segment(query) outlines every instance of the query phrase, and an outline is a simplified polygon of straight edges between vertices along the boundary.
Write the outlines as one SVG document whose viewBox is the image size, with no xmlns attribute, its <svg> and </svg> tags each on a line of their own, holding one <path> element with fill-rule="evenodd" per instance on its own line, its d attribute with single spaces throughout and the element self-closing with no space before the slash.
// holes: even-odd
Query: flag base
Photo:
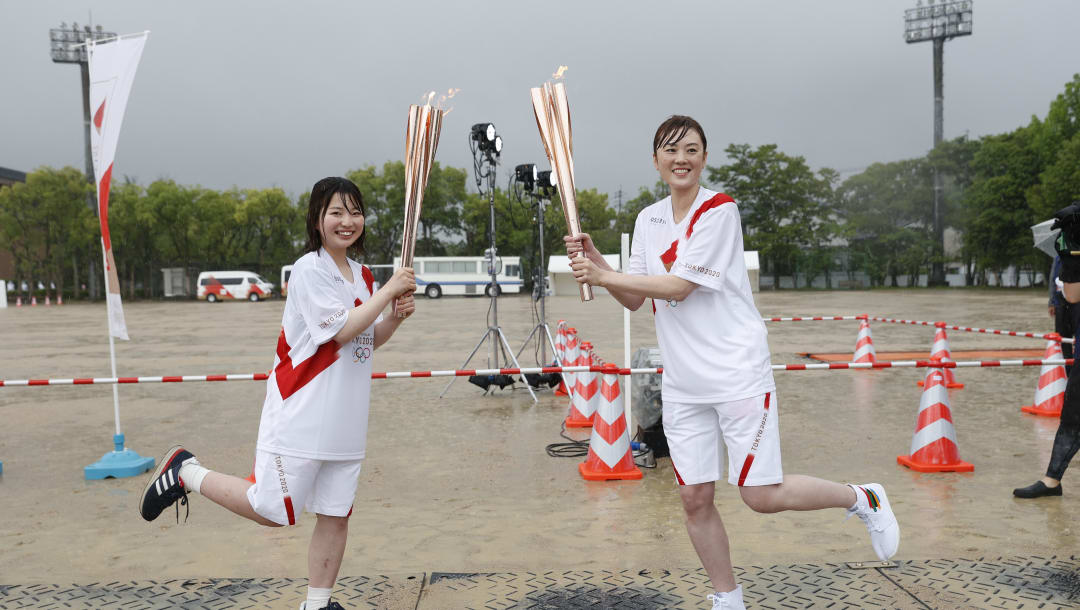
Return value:
<svg viewBox="0 0 1080 610">
<path fill-rule="evenodd" d="M 124 434 L 114 435 L 115 450 L 107 453 L 97 462 L 84 467 L 84 474 L 85 480 L 99 480 L 109 478 L 125 478 L 139 475 L 150 470 L 155 465 L 155 459 L 151 457 L 143 457 L 132 450 L 124 448 Z"/>
</svg>

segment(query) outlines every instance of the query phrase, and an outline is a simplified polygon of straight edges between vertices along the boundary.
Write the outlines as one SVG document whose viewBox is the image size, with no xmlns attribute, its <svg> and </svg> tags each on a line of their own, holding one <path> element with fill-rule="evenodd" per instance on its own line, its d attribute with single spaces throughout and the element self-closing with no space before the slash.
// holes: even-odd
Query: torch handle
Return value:
<svg viewBox="0 0 1080 610">
<path fill-rule="evenodd" d="M 593 293 L 592 286 L 586 283 L 579 283 L 579 291 L 582 302 L 587 302 L 593 300 Z M 584 257 L 585 255 L 583 251 L 576 252 L 576 257 Z"/>
</svg>

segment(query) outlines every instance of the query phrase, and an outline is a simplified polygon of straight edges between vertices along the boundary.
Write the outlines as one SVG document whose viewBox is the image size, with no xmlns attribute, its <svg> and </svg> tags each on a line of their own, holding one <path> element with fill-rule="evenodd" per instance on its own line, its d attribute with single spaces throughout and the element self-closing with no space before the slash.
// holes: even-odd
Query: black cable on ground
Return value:
<svg viewBox="0 0 1080 610">
<path fill-rule="evenodd" d="M 570 442 L 562 443 L 553 443 L 546 446 L 546 452 L 549 457 L 564 457 L 568 458 L 577 457 L 585 457 L 588 453 L 589 443 L 587 440 L 583 441 L 578 441 L 567 436 L 565 422 L 563 422 L 560 432 L 560 436 Z"/>
</svg>

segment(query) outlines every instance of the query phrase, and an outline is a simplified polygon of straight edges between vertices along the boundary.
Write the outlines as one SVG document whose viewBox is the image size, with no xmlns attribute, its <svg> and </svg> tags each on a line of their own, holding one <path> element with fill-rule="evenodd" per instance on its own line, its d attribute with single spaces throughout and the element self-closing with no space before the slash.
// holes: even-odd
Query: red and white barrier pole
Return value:
<svg viewBox="0 0 1080 610">
<path fill-rule="evenodd" d="M 843 370 L 899 368 L 992 368 L 1016 366 L 1073 365 L 1074 359 L 1016 359 L 1012 360 L 988 360 L 937 362 L 926 360 L 854 363 L 777 364 L 771 369 L 779 371 Z M 236 381 L 260 381 L 268 379 L 269 373 L 246 374 L 128 377 L 0 380 L 0 387 L 153 383 Z M 372 373 L 372 379 L 384 379 L 481 376 L 504 374 L 510 375 L 551 373 L 606 372 L 602 365 L 588 366 L 512 368 L 463 370 L 446 370 L 379 372 Z M 618 375 L 657 374 L 664 372 L 662 368 L 621 368 L 616 371 Z"/>
<path fill-rule="evenodd" d="M 1045 339 L 1050 339 L 1051 333 L 1037 333 L 980 328 L 968 327 L 963 327 L 955 325 L 950 325 L 946 323 L 943 328 L 960 331 L 1009 336 Z M 870 320 L 875 321 L 900 324 L 930 326 L 935 326 L 939 322 L 927 321 L 909 320 L 885 318 L 881 317 L 869 317 Z M 1061 341 L 1067 343 L 1074 343 L 1074 339 L 1062 337 Z"/>
</svg>

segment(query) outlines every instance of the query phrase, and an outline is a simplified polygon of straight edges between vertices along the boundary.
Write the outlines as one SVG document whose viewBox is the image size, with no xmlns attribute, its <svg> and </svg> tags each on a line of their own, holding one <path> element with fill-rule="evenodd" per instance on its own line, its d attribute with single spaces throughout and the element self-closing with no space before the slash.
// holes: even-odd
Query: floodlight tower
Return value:
<svg viewBox="0 0 1080 610">
<path fill-rule="evenodd" d="M 934 149 L 943 140 L 943 56 L 944 44 L 947 39 L 972 34 L 973 18 L 973 0 L 928 0 L 924 6 L 923 0 L 918 0 L 916 8 L 905 10 L 905 39 L 907 43 L 933 41 L 934 117 Z M 928 286 L 946 286 L 944 265 L 943 187 L 941 174 L 935 166 L 933 180 L 933 219 L 935 255 Z"/>
<path fill-rule="evenodd" d="M 84 149 L 86 176 L 90 185 L 96 185 L 91 148 L 91 120 L 89 96 L 90 82 L 86 41 L 89 39 L 98 40 L 117 37 L 116 32 L 105 32 L 100 24 L 93 28 L 88 25 L 81 28 L 74 21 L 69 28 L 63 21 L 59 28 L 50 28 L 50 52 L 52 61 L 56 63 L 79 64 L 81 74 L 84 129 Z M 96 269 L 95 257 L 91 256 L 90 260 L 89 287 L 91 299 L 97 297 Z M 87 204 L 96 217 L 98 213 L 94 193 L 87 192 Z"/>
</svg>

